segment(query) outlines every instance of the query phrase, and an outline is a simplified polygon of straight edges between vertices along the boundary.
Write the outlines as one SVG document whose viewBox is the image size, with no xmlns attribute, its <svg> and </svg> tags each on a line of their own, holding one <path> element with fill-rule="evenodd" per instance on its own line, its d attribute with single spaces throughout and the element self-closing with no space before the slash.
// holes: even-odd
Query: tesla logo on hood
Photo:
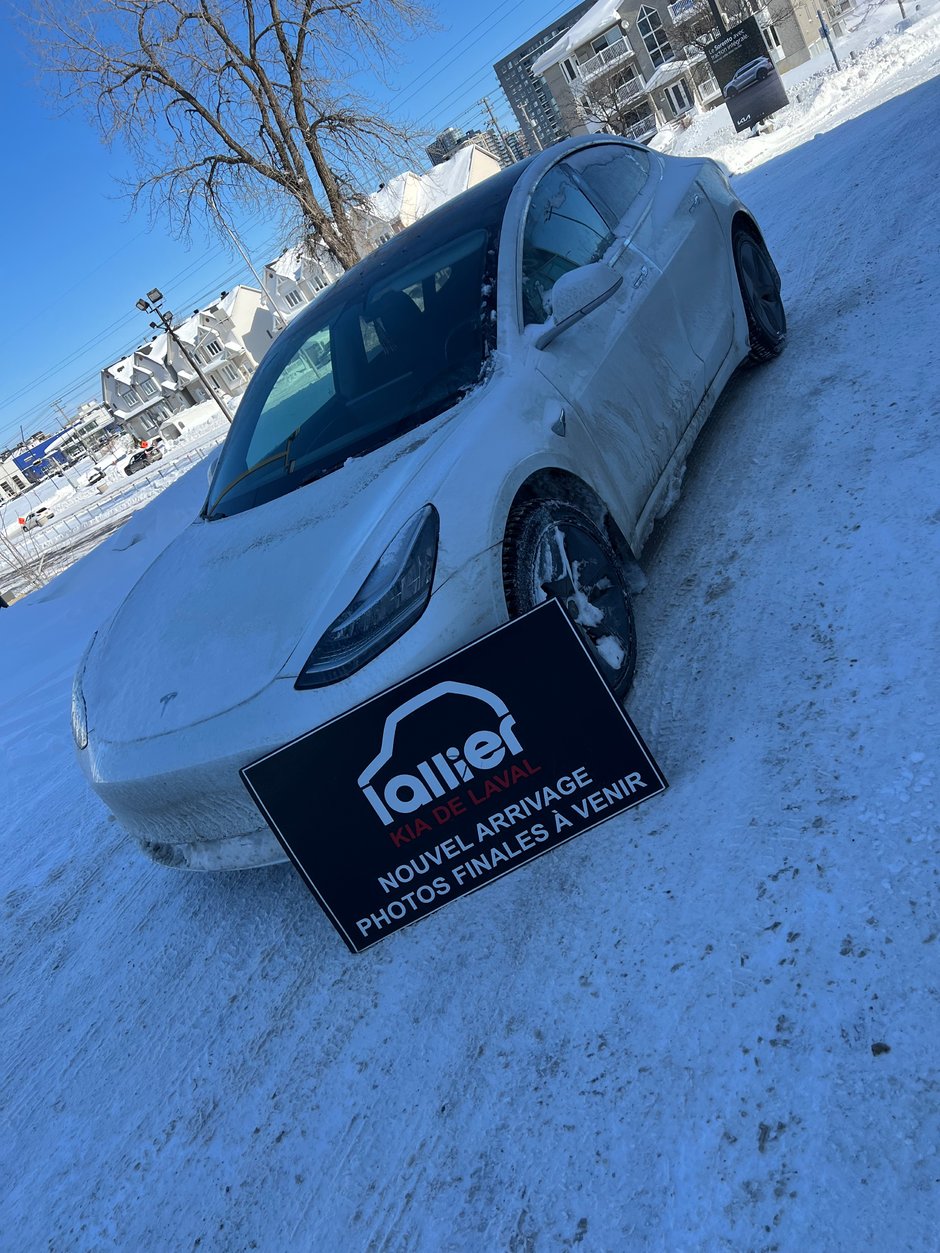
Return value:
<svg viewBox="0 0 940 1253">
<path fill-rule="evenodd" d="M 524 750 L 514 731 L 515 720 L 504 701 L 484 687 L 446 680 L 417 695 L 394 710 L 386 719 L 380 751 L 358 778 L 358 785 L 371 806 L 385 825 L 392 826 L 398 821 L 396 815 L 410 814 L 455 790 L 475 777 L 475 772 L 488 770 L 498 765 L 508 753 L 515 755 Z M 391 774 L 382 784 L 377 776 L 385 777 L 388 764 L 392 761 L 398 729 L 406 717 L 448 695 L 466 696 L 485 703 L 498 719 L 497 729 L 476 729 L 463 739 L 462 745 L 445 747 L 430 753 L 407 770 Z"/>
<path fill-rule="evenodd" d="M 160 699 L 160 703 L 162 707 L 161 714 L 165 714 L 169 702 L 177 696 L 178 692 L 174 691 L 163 695 Z"/>
</svg>

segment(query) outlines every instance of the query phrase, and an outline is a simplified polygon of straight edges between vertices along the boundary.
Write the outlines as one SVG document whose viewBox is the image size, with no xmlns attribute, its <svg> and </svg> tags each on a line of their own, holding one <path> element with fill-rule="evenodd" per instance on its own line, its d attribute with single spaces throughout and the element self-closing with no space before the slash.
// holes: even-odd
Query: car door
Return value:
<svg viewBox="0 0 940 1253">
<path fill-rule="evenodd" d="M 677 370 L 671 340 L 679 314 L 655 264 L 634 250 L 628 237 L 617 237 L 597 204 L 587 195 L 575 169 L 565 160 L 547 170 L 532 193 L 525 220 L 521 255 L 522 313 L 525 326 L 537 328 L 549 319 L 553 283 L 566 272 L 604 258 L 622 280 L 619 290 L 602 305 L 562 333 L 537 354 L 537 370 L 577 409 L 593 441 L 596 480 L 604 484 L 610 498 L 621 501 L 628 530 L 636 523 L 672 451 L 691 404 L 692 389 L 687 371 Z"/>
<path fill-rule="evenodd" d="M 662 163 L 662 178 L 649 210 L 632 234 L 632 245 L 664 274 L 677 310 L 681 334 L 703 364 L 699 400 L 717 374 L 732 344 L 733 328 L 731 279 L 733 269 L 729 263 L 730 240 L 724 236 L 717 213 L 697 179 L 698 163 L 686 160 L 655 158 Z"/>
</svg>

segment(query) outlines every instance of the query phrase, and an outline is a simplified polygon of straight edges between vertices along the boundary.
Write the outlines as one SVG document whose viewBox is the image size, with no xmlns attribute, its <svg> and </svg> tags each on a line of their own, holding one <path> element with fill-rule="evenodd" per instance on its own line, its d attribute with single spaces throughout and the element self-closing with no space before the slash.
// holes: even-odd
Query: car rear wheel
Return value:
<svg viewBox="0 0 940 1253">
<path fill-rule="evenodd" d="M 733 237 L 733 250 L 736 270 L 748 325 L 751 361 L 759 363 L 768 361 L 780 354 L 785 346 L 787 329 L 785 310 L 780 293 L 780 279 L 766 246 L 752 231 L 739 226 Z"/>
<path fill-rule="evenodd" d="M 514 508 L 508 521 L 503 553 L 504 586 L 510 615 L 514 618 L 555 596 L 568 613 L 606 681 L 621 700 L 627 693 L 635 671 L 637 649 L 634 618 L 623 566 L 607 536 L 588 514 L 573 502 L 555 499 L 527 501 Z"/>
</svg>

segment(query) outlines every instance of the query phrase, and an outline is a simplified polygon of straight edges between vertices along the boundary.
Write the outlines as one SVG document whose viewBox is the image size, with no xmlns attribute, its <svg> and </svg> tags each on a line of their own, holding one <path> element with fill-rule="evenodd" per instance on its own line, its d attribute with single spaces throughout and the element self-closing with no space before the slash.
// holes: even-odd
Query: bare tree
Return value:
<svg viewBox="0 0 940 1253">
<path fill-rule="evenodd" d="M 640 78 L 632 67 L 616 65 L 605 69 L 591 77 L 576 105 L 578 120 L 584 123 L 592 123 L 614 134 L 629 135 L 637 132 L 642 127 L 644 116 L 651 116 L 651 109 Z"/>
<path fill-rule="evenodd" d="M 184 234 L 197 214 L 221 218 L 224 206 L 259 202 L 286 207 L 308 242 L 321 242 L 346 269 L 359 259 L 349 211 L 361 198 L 356 182 L 387 156 L 407 157 L 410 138 L 407 128 L 391 120 L 354 83 L 363 68 L 384 76 L 395 45 L 429 23 L 417 0 L 86 0 L 77 6 L 57 0 L 32 0 L 31 19 L 42 64 L 55 75 L 61 101 L 87 111 L 107 143 L 121 139 L 134 159 L 138 175 L 127 187 L 135 203 L 145 197 L 153 214 L 166 208 L 173 225 Z"/>
</svg>

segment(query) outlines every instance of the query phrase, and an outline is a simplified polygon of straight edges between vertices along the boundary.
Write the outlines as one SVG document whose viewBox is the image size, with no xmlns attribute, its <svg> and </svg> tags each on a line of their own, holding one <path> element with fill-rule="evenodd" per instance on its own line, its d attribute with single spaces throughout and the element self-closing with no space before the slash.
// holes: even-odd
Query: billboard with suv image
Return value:
<svg viewBox="0 0 940 1253">
<path fill-rule="evenodd" d="M 750 129 L 789 103 L 780 77 L 769 55 L 756 19 L 751 16 L 708 46 L 706 54 L 737 132 Z"/>
</svg>

